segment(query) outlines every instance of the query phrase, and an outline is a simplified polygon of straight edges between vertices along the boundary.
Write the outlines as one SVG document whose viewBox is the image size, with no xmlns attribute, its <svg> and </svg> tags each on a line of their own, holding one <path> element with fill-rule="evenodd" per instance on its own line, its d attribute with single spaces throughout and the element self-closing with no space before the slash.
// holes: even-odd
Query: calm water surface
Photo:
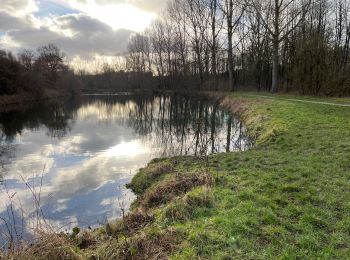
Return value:
<svg viewBox="0 0 350 260">
<path fill-rule="evenodd" d="M 42 212 L 49 223 L 56 228 L 67 230 L 75 226 L 92 227 L 114 218 L 120 217 L 122 204 L 127 209 L 134 198 L 133 193 L 124 187 L 140 167 L 144 167 L 152 158 L 165 156 L 184 155 L 201 155 L 218 152 L 246 150 L 250 144 L 243 125 L 236 119 L 219 109 L 217 105 L 204 100 L 177 96 L 113 95 L 89 95 L 68 101 L 37 105 L 20 111 L 0 113 L 0 217 L 7 219 L 12 200 L 17 225 L 23 226 L 29 231 L 35 212 L 32 193 L 36 193 L 39 198 Z M 2 222 L 0 228 L 5 229 Z"/>
</svg>

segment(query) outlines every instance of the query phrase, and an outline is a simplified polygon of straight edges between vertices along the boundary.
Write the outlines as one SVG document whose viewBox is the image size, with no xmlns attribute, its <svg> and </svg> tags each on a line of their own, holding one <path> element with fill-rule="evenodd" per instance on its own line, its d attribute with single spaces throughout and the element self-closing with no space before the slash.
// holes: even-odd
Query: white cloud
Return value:
<svg viewBox="0 0 350 260">
<path fill-rule="evenodd" d="M 38 28 L 30 27 L 17 30 L 8 31 L 6 35 L 2 37 L 2 44 L 8 49 L 13 48 L 13 45 L 35 49 L 39 46 L 50 43 L 56 44 L 69 56 L 79 55 L 81 57 L 92 58 L 95 54 L 111 56 L 125 51 L 129 37 L 134 32 L 124 29 L 114 30 L 106 24 L 98 20 L 84 14 L 70 14 L 64 16 L 47 18 L 46 24 Z"/>
<path fill-rule="evenodd" d="M 156 17 L 156 13 L 164 5 L 166 1 L 160 0 L 152 1 L 148 0 L 144 1 L 136 0 L 119 0 L 115 1 L 103 0 L 46 0 L 41 2 L 33 0 L 2 0 L 0 7 L 0 48 L 11 50 L 15 52 L 22 48 L 28 48 L 35 49 L 44 44 L 53 43 L 57 45 L 70 57 L 77 60 L 85 59 L 94 60 L 96 56 L 101 57 L 111 57 L 125 52 L 128 40 L 131 34 L 135 31 L 142 31 Z M 52 11 L 57 8 L 61 11 L 66 10 L 66 14 L 58 14 Z"/>
<path fill-rule="evenodd" d="M 77 9 L 84 13 L 105 23 L 112 27 L 114 29 L 118 29 L 122 28 L 131 30 L 136 31 L 142 31 L 156 16 L 155 14 L 137 8 L 132 5 L 126 4 L 118 4 L 110 3 L 103 5 L 98 4 L 92 1 L 88 1 L 87 3 L 80 3 L 76 1 L 70 1 L 70 5 L 75 9 Z"/>
<path fill-rule="evenodd" d="M 51 0 L 55 3 L 88 15 L 105 23 L 112 27 L 114 29 L 119 29 L 121 28 L 136 31 L 143 31 L 153 19 L 155 19 L 158 13 L 166 6 L 167 0 L 68 0 Z"/>
<path fill-rule="evenodd" d="M 39 8 L 36 2 L 32 0 L 2 0 L 0 7 L 0 30 L 4 31 L 12 29 L 18 29 L 32 27 L 36 27 L 40 26 L 40 21 L 33 14 L 39 10 Z"/>
<path fill-rule="evenodd" d="M 167 0 L 96 0 L 96 3 L 99 4 L 103 5 L 114 4 L 129 4 L 143 10 L 155 13 L 159 12 L 160 10 L 166 6 Z"/>
<path fill-rule="evenodd" d="M 14 16 L 13 16 L 4 11 L 0 11 L 0 31 L 2 30 L 4 31 L 14 29 L 20 29 L 24 28 L 28 26 L 28 21 L 27 23 L 24 19 Z"/>
<path fill-rule="evenodd" d="M 39 9 L 38 5 L 37 5 L 36 1 L 32 0 L 2 0 L 1 3 L 0 10 L 7 12 L 14 16 L 24 16 L 38 11 Z"/>
</svg>

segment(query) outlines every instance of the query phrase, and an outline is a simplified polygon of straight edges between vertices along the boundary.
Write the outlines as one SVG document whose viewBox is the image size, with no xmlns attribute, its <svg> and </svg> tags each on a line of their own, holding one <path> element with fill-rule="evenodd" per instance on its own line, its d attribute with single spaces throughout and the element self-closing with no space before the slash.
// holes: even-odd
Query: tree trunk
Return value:
<svg viewBox="0 0 350 260">
<path fill-rule="evenodd" d="M 212 72 L 214 84 L 214 88 L 217 92 L 218 89 L 217 74 L 217 54 L 216 37 L 217 39 L 216 32 L 216 18 L 217 4 L 217 0 L 213 0 L 211 4 L 212 14 L 212 48 L 211 52 L 212 56 Z"/>
<path fill-rule="evenodd" d="M 234 87 L 233 68 L 233 30 L 234 30 L 232 22 L 233 22 L 233 0 L 229 0 L 228 4 L 227 15 L 227 19 L 228 39 L 228 65 L 229 83 L 229 87 L 230 91 L 234 92 Z"/>
<path fill-rule="evenodd" d="M 272 35 L 273 39 L 273 49 L 272 60 L 273 58 L 272 65 L 272 82 L 271 91 L 272 93 L 276 93 L 278 89 L 278 78 L 279 68 L 278 70 L 279 64 L 279 50 L 280 30 L 280 10 L 281 6 L 279 0 L 275 0 L 274 21 L 273 20 L 274 28 L 274 34 Z"/>
<path fill-rule="evenodd" d="M 230 152 L 231 137 L 232 123 L 232 119 L 230 116 L 227 122 L 227 137 L 226 152 Z"/>
<path fill-rule="evenodd" d="M 278 40 L 275 40 L 273 46 L 273 52 L 272 71 L 272 82 L 271 91 L 272 93 L 276 93 L 278 89 L 279 65 L 279 52 L 278 54 L 279 48 L 279 44 Z"/>
<path fill-rule="evenodd" d="M 214 86 L 215 84 L 214 88 L 217 92 L 218 88 L 218 86 L 217 73 L 216 56 L 216 46 L 213 47 L 212 56 L 212 71 Z"/>
<path fill-rule="evenodd" d="M 234 91 L 234 86 L 233 69 L 233 55 L 232 38 L 232 33 L 230 30 L 232 29 L 229 29 L 228 36 L 228 65 L 229 83 L 229 87 L 230 91 Z"/>
</svg>

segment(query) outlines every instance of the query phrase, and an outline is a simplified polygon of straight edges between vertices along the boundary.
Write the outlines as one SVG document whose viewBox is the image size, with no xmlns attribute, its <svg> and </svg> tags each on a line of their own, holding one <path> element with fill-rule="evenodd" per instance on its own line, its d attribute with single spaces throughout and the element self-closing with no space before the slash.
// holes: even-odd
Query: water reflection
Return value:
<svg viewBox="0 0 350 260">
<path fill-rule="evenodd" d="M 149 160 L 155 157 L 192 154 L 201 155 L 216 152 L 246 150 L 250 145 L 243 125 L 235 118 L 219 109 L 217 105 L 204 100 L 178 96 L 127 95 L 117 96 L 83 96 L 80 100 L 37 105 L 21 111 L 0 113 L 0 160 L 2 165 L 0 175 L 3 180 L 2 193 L 0 200 L 0 217 L 6 217 L 9 204 L 4 193 L 5 187 L 18 203 L 27 217 L 25 225 L 29 226 L 29 217 L 33 212 L 33 203 L 27 185 L 40 189 L 42 210 L 46 218 L 58 228 L 70 223 L 84 227 L 96 225 L 102 219 L 119 217 L 121 212 L 118 201 L 123 200 L 127 208 L 134 196 L 125 186 L 138 169 L 145 166 Z"/>
</svg>

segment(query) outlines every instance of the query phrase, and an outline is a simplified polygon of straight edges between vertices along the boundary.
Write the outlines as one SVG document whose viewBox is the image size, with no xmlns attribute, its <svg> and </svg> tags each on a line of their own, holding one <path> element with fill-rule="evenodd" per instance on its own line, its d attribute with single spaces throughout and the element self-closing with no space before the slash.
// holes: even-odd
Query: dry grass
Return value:
<svg viewBox="0 0 350 260">
<path fill-rule="evenodd" d="M 9 255 L 5 255 L 4 259 L 35 260 L 48 260 L 46 259 L 55 260 L 61 260 L 68 259 L 66 260 L 82 259 L 74 250 L 75 246 L 72 240 L 69 239 L 67 235 L 63 234 L 42 234 L 39 239 L 35 241 L 30 245 L 26 247 L 22 250 L 18 252 L 13 253 Z"/>
<path fill-rule="evenodd" d="M 78 248 L 81 249 L 95 248 L 98 244 L 100 239 L 95 232 L 85 231 L 75 239 L 76 241 L 75 243 Z"/>
<path fill-rule="evenodd" d="M 191 190 L 192 188 L 203 185 L 211 186 L 214 182 L 212 175 L 209 173 L 198 173 L 196 174 L 185 174 L 174 176 L 154 187 L 147 190 L 144 195 L 138 198 L 137 202 L 141 207 L 146 208 L 150 208 L 158 206 L 164 204 L 181 195 Z"/>
<path fill-rule="evenodd" d="M 138 195 L 145 193 L 143 192 L 150 187 L 158 180 L 163 176 L 172 172 L 173 172 L 174 168 L 171 162 L 165 161 L 163 162 L 158 164 L 154 164 L 150 163 L 148 167 L 143 169 L 140 169 L 139 173 L 132 179 L 131 183 L 126 186 L 131 189 Z"/>
<path fill-rule="evenodd" d="M 126 235 L 130 235 L 135 233 L 142 228 L 153 221 L 154 217 L 141 210 L 137 210 L 137 211 L 127 214 L 123 219 L 119 220 L 114 223 L 106 225 L 106 231 L 107 235 L 111 236 Z"/>
<path fill-rule="evenodd" d="M 87 256 L 91 259 L 168 259 L 169 254 L 177 249 L 180 241 L 178 234 L 173 229 L 169 228 L 164 230 L 155 230 L 147 232 L 141 232 L 131 237 L 122 237 L 118 239 L 112 240 L 104 244 L 105 245 L 92 253 L 94 254 Z"/>
</svg>

